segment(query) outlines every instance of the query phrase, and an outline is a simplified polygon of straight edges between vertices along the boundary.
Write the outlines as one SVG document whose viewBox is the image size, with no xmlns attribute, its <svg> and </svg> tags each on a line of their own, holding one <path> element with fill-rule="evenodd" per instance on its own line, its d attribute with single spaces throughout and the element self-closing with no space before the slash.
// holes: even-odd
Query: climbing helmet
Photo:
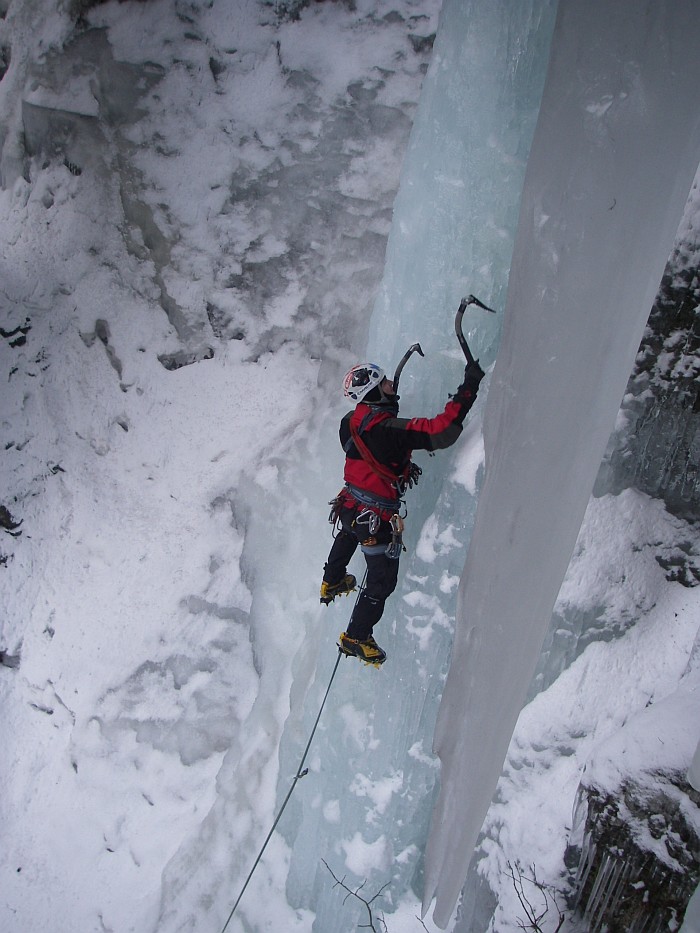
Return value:
<svg viewBox="0 0 700 933">
<path fill-rule="evenodd" d="M 355 402 L 359 402 L 374 388 L 380 384 L 385 377 L 385 371 L 375 363 L 362 363 L 356 365 L 346 373 L 343 384 L 345 396 Z"/>
</svg>

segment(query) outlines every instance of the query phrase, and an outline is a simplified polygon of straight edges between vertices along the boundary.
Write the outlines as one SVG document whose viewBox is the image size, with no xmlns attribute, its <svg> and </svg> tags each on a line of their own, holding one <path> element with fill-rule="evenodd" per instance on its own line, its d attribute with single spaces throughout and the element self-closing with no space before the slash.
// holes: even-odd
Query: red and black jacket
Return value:
<svg viewBox="0 0 700 933">
<path fill-rule="evenodd" d="M 447 448 L 456 442 L 462 431 L 463 422 L 476 397 L 476 390 L 461 386 L 456 395 L 448 401 L 443 412 L 432 418 L 398 418 L 393 410 L 381 405 L 372 405 L 361 402 L 342 418 L 339 434 L 340 441 L 346 453 L 344 476 L 346 484 L 379 499 L 398 502 L 408 474 L 412 451 L 420 449 L 431 451 Z"/>
</svg>

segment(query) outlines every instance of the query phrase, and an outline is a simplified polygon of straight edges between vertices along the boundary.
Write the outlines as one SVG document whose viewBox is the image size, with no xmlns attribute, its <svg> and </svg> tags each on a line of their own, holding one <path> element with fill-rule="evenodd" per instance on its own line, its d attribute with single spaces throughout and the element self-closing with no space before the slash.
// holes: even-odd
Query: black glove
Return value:
<svg viewBox="0 0 700 933">
<path fill-rule="evenodd" d="M 467 395 L 474 398 L 478 390 L 479 385 L 485 374 L 479 364 L 477 359 L 465 367 L 464 379 L 457 391 L 457 395 Z"/>
</svg>

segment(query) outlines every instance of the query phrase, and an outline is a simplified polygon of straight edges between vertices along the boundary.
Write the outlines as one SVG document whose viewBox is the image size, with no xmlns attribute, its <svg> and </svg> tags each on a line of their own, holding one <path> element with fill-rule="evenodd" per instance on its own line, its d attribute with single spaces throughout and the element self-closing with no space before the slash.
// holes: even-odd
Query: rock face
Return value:
<svg viewBox="0 0 700 933">
<path fill-rule="evenodd" d="M 576 886 L 576 909 L 585 919 L 589 933 L 604 929 L 610 933 L 646 933 L 679 929 L 689 900 L 700 881 L 700 792 L 688 782 L 688 771 L 696 748 L 697 734 L 690 734 L 688 713 L 697 709 L 700 674 L 698 660 L 700 641 L 696 640 L 689 665 L 675 692 L 658 703 L 652 703 L 597 747 L 589 760 L 579 792 L 578 812 L 587 806 L 583 838 L 579 853 L 569 852 L 570 861 L 579 858 Z"/>
<path fill-rule="evenodd" d="M 700 394 L 698 383 L 700 338 L 697 327 L 697 309 L 700 298 L 700 183 L 696 177 L 679 231 L 678 240 L 669 259 L 621 409 L 621 417 L 598 478 L 595 494 L 619 490 L 631 484 L 652 496 L 663 498 L 669 510 L 690 520 L 697 520 L 700 515 Z"/>
<path fill-rule="evenodd" d="M 619 795 L 611 795 L 593 788 L 588 789 L 588 811 L 578 869 L 576 909 L 587 923 L 586 929 L 593 933 L 605 929 L 612 933 L 653 933 L 678 928 L 689 899 L 700 880 L 700 840 L 696 827 L 688 819 L 686 808 L 700 805 L 700 794 L 692 789 L 679 774 L 657 775 L 657 786 L 652 789 L 631 782 L 621 787 Z M 640 843 L 640 836 L 647 836 L 656 843 L 653 850 Z"/>
</svg>

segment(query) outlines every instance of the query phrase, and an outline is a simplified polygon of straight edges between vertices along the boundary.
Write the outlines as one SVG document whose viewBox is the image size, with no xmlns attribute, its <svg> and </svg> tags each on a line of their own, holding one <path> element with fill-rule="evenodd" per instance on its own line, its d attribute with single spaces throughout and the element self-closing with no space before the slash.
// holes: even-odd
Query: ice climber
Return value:
<svg viewBox="0 0 700 933">
<path fill-rule="evenodd" d="M 386 600 L 396 587 L 403 525 L 400 515 L 401 501 L 408 487 L 414 485 L 422 471 L 411 460 L 412 451 L 419 449 L 431 451 L 452 446 L 461 434 L 464 419 L 474 403 L 484 372 L 475 360 L 466 366 L 463 381 L 442 412 L 433 418 L 397 418 L 399 396 L 382 368 L 372 363 L 357 364 L 344 377 L 344 395 L 357 405 L 342 418 L 339 432 L 340 442 L 346 454 L 344 473 L 345 486 L 333 501 L 330 520 L 338 530 L 326 562 L 320 593 L 322 603 L 329 604 L 339 595 L 353 592 L 357 579 L 347 572 L 347 567 L 359 544 L 367 566 L 366 584 L 355 606 L 347 631 L 340 634 L 340 651 L 377 666 L 385 662 L 386 654 L 373 638 L 373 628 L 381 618 Z"/>
</svg>

